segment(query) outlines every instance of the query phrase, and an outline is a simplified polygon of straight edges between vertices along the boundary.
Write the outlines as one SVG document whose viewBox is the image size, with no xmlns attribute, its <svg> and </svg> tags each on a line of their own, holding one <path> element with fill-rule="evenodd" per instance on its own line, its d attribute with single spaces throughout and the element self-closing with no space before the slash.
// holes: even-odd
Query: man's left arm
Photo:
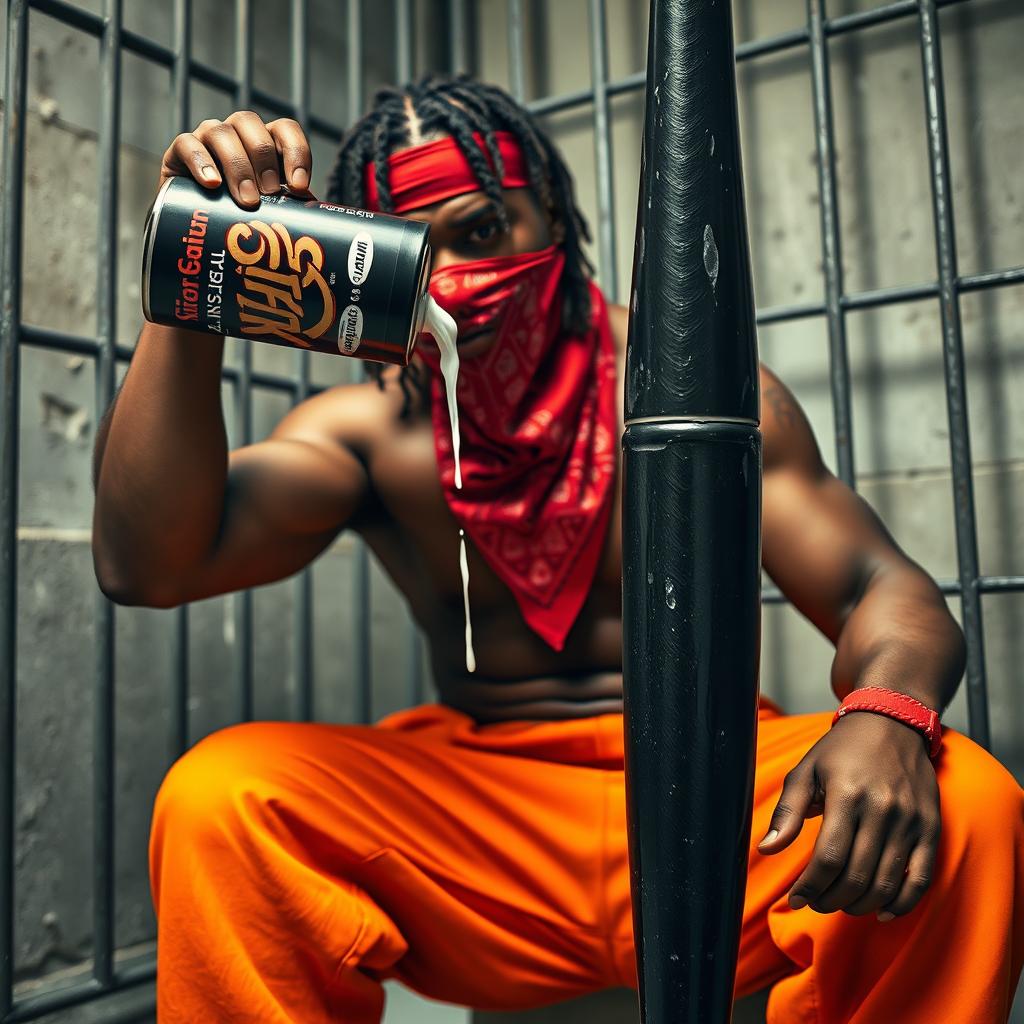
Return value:
<svg viewBox="0 0 1024 1024">
<path fill-rule="evenodd" d="M 825 467 L 808 422 L 794 397 L 775 375 L 761 367 L 764 462 L 762 541 L 764 568 L 790 600 L 836 645 L 831 684 L 838 699 L 863 686 L 881 686 L 911 696 L 941 714 L 956 692 L 966 659 L 963 635 L 932 578 L 903 552 L 868 505 Z M 828 913 L 841 909 L 855 916 L 884 910 L 896 917 L 911 911 L 930 883 L 940 826 L 938 788 L 924 735 L 888 716 L 862 712 L 843 716 L 788 774 L 767 835 L 778 834 L 758 847 L 763 854 L 776 853 L 794 841 L 807 817 L 824 815 L 811 861 L 790 890 L 790 905 Z"/>
</svg>

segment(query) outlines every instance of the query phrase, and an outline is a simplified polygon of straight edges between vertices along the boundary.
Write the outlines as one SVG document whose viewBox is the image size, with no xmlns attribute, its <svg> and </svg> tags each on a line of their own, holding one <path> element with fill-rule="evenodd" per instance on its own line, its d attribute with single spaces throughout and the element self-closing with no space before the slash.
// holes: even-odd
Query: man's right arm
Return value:
<svg viewBox="0 0 1024 1024">
<path fill-rule="evenodd" d="M 368 490 L 367 474 L 353 453 L 327 433 L 327 406 L 353 406 L 338 395 L 320 394 L 288 413 L 266 440 L 228 452 L 221 403 L 221 338 L 148 324 L 143 329 L 128 374 L 97 443 L 92 550 L 100 589 L 118 603 L 165 607 L 285 578 L 307 565 L 336 537 L 360 506 Z"/>
<path fill-rule="evenodd" d="M 300 569 L 325 548 L 359 508 L 369 488 L 363 465 L 343 443 L 345 406 L 354 406 L 332 394 L 321 394 L 288 413 L 267 440 L 229 452 L 221 405 L 223 338 L 146 323 L 143 328 L 126 378 L 98 433 L 94 461 L 95 499 L 92 542 L 95 571 L 102 591 L 119 603 L 164 607 L 280 579 Z M 308 192 L 312 156 L 299 124 L 284 118 L 267 125 L 252 111 L 239 111 L 223 121 L 205 121 L 193 132 L 177 136 L 163 156 L 160 179 L 189 174 L 202 186 L 215 189 L 223 182 L 239 206 L 256 208 L 260 191 L 275 192 L 283 179 L 293 191 Z"/>
</svg>

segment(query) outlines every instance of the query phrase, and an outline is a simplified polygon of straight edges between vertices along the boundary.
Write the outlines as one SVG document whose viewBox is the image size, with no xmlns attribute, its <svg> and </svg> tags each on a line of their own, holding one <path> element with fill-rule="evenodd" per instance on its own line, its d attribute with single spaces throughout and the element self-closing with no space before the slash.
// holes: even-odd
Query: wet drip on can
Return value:
<svg viewBox="0 0 1024 1024">
<path fill-rule="evenodd" d="M 259 209 L 247 210 L 237 205 L 225 187 L 205 189 L 188 177 L 172 177 L 162 187 L 147 218 L 143 244 L 142 301 L 145 318 L 154 323 L 319 352 L 402 365 L 407 364 L 423 324 L 432 257 L 428 242 L 429 226 L 416 221 L 295 196 L 286 192 L 261 197 Z"/>
</svg>

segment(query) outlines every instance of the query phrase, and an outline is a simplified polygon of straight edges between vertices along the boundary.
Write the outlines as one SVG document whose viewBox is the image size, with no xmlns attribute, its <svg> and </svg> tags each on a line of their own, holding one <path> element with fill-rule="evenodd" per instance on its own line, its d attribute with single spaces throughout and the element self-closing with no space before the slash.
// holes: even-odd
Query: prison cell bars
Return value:
<svg viewBox="0 0 1024 1024">
<path fill-rule="evenodd" d="M 16 631 L 17 488 L 19 455 L 18 424 L 19 405 L 22 227 L 21 185 L 24 167 L 28 14 L 25 0 L 10 0 L 7 13 L 6 76 L 2 171 L 4 192 L 0 228 L 0 388 L 2 399 L 0 426 L 0 1019 L 6 1020 L 13 1002 L 14 904 L 14 836 L 16 737 L 16 690 L 15 679 Z"/>
<path fill-rule="evenodd" d="M 939 280 L 940 311 L 943 337 L 944 367 L 950 438 L 957 555 L 963 623 L 973 642 L 968 645 L 966 678 L 971 734 L 990 747 L 984 639 L 978 583 L 980 575 L 971 460 L 961 319 L 957 282 L 957 267 L 941 56 L 935 0 L 920 0 L 919 13 L 931 183 Z"/>
<path fill-rule="evenodd" d="M 309 110 L 308 63 L 301 27 L 309 22 L 306 0 L 298 0 L 293 10 L 291 99 L 280 98 L 246 81 L 244 64 L 233 75 L 191 57 L 189 0 L 175 0 L 174 46 L 169 47 L 122 26 L 109 13 L 100 16 L 64 0 L 8 0 L 2 224 L 0 247 L 0 395 L 4 401 L 0 421 L 0 867 L 0 1023 L 29 1020 L 153 978 L 152 961 L 118 967 L 105 984 L 99 980 L 23 1000 L 13 1009 L 13 887 L 16 598 L 19 344 L 101 360 L 130 361 L 132 348 L 111 343 L 114 309 L 108 304 L 110 322 L 92 337 L 25 324 L 21 320 L 22 239 L 28 15 L 30 8 L 104 41 L 105 90 L 120 87 L 120 67 L 111 57 L 110 44 L 172 72 L 176 130 L 190 130 L 189 89 L 193 81 L 250 101 L 279 116 L 295 117 L 310 134 L 337 142 L 343 127 Z M 841 367 L 836 364 L 843 313 L 933 297 L 941 301 L 953 468 L 959 577 L 939 581 L 944 594 L 961 594 L 969 655 L 968 690 L 971 737 L 989 747 L 980 594 L 1024 591 L 1024 575 L 979 575 L 974 511 L 969 502 L 971 474 L 958 302 L 961 294 L 1024 283 L 1024 265 L 964 276 L 957 273 L 948 186 L 949 181 L 936 10 L 971 0 L 897 0 L 872 10 L 816 21 L 811 10 L 805 27 L 736 46 L 737 62 L 805 46 L 811 49 L 819 171 L 819 183 L 833 143 L 830 124 L 821 117 L 828 110 L 826 40 L 894 20 L 919 17 L 929 119 L 927 127 L 935 209 L 939 281 L 845 293 L 839 274 L 838 220 L 823 228 L 823 249 L 827 244 L 825 301 L 760 309 L 759 325 L 823 316 L 828 317 L 833 407 L 844 402 Z M 604 31 L 603 0 L 589 0 L 592 70 L 591 88 L 529 100 L 527 106 L 539 116 L 593 104 L 598 182 L 598 239 L 603 287 L 615 294 L 614 225 L 611 212 L 611 134 L 609 118 L 597 109 L 615 97 L 644 89 L 646 71 L 610 80 L 597 33 Z M 307 355 L 294 378 L 225 364 L 221 377 L 238 395 L 259 388 L 288 395 L 295 403 L 323 389 L 309 384 Z M 187 748 L 188 610 L 174 610 L 172 738 L 178 753 Z M 296 603 L 295 665 L 300 718 L 311 711 L 311 577 L 305 569 Z M 450 70 L 471 69 L 471 27 L 468 0 L 446 0 Z M 112 635 L 103 611 L 99 619 L 96 671 L 97 717 L 109 706 Z M 392 0 L 403 27 L 396 34 L 396 68 L 411 68 L 410 0 Z M 852 439 L 847 429 L 848 451 L 837 419 L 837 463 L 853 476 Z M 109 906 L 97 899 L 97 940 L 110 948 Z M 111 124 L 103 153 L 116 152 L 120 130 L 106 105 L 103 124 Z M 98 829 L 109 822 L 110 803 L 98 793 L 94 813 Z M 108 888 L 108 865 L 102 863 L 95 876 L 99 895 Z M 764 601 L 783 601 L 777 588 L 765 588 Z M 110 965 L 110 952 L 97 951 L 97 965 Z M 106 722 L 97 722 L 97 736 L 112 735 Z M 96 776 L 109 778 L 109 761 L 102 761 Z M 97 852 L 110 848 L 107 839 L 97 839 Z M 237 640 L 248 651 L 252 634 Z M 363 689 L 359 708 L 370 707 Z M 816 48 L 823 63 L 815 72 Z M 520 2 L 518 30 L 524 27 Z M 236 610 L 243 628 L 247 616 Z"/>
<path fill-rule="evenodd" d="M 106 409 L 112 400 L 116 366 L 117 207 L 119 178 L 121 45 L 122 0 L 105 0 L 105 21 L 101 44 L 101 82 L 98 171 L 99 175 L 97 317 L 99 347 L 95 364 L 95 408 Z M 93 843 L 93 982 L 104 989 L 113 984 L 114 902 L 114 692 L 114 607 L 97 588 L 95 595 L 97 629 L 94 720 L 93 783 L 94 822 Z"/>
<path fill-rule="evenodd" d="M 254 706 L 253 687 L 253 590 L 247 589 L 239 593 L 230 593 L 226 598 L 231 604 L 234 620 L 235 651 L 234 662 L 238 707 L 236 717 L 238 721 L 250 721 L 253 717 Z M 252 50 L 252 10 L 250 0 L 235 0 L 235 78 L 234 109 L 245 110 L 252 108 L 253 55 Z M 253 439 L 252 393 L 253 347 L 248 343 L 240 343 L 236 348 L 240 361 L 239 373 L 233 390 L 236 444 L 242 447 L 251 444 Z"/>
<path fill-rule="evenodd" d="M 172 610 L 174 641 L 172 648 L 171 681 L 171 705 L 170 709 L 172 750 L 184 752 L 189 744 L 188 706 L 189 684 L 189 657 L 190 645 L 188 604 L 183 604 Z M 190 117 L 190 72 L 191 48 L 192 0 L 175 0 L 174 13 L 174 57 L 171 73 L 174 108 L 174 131 L 180 134 L 190 132 L 193 127 Z"/>
<path fill-rule="evenodd" d="M 807 14 L 812 66 L 812 89 L 823 260 L 825 301 L 829 344 L 829 360 L 838 476 L 850 487 L 855 486 L 851 405 L 851 390 L 844 314 L 840 304 L 843 287 L 837 199 L 835 178 L 832 111 L 829 66 L 824 27 L 824 0 L 807 0 Z"/>
<path fill-rule="evenodd" d="M 368 552 L 365 543 L 357 542 L 354 555 L 352 583 L 356 646 L 356 697 L 355 720 L 360 723 L 370 723 L 372 711 L 370 645 L 371 611 L 370 569 Z M 363 107 L 362 14 L 360 0 L 346 0 L 347 31 L 347 77 L 348 123 L 353 124 L 361 117 Z M 356 379 L 365 380 L 367 375 L 359 363 L 360 370 Z"/>
<path fill-rule="evenodd" d="M 301 721 L 310 721 L 314 716 L 312 650 L 313 638 L 312 615 L 312 569 L 307 565 L 297 577 L 293 618 L 293 643 L 292 652 L 296 691 L 295 718 Z M 308 37 L 308 0 L 293 0 L 291 8 L 291 97 L 294 108 L 294 119 L 309 133 L 309 118 L 310 88 L 306 41 Z M 297 350 L 294 354 L 296 380 L 295 403 L 299 404 L 311 396 L 309 352 L 305 350 Z"/>
</svg>

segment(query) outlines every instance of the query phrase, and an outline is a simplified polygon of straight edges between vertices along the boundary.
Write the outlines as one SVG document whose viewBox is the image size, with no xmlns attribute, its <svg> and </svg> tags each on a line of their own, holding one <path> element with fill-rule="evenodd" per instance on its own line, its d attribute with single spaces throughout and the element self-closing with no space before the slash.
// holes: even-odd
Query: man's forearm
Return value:
<svg viewBox="0 0 1024 1024">
<path fill-rule="evenodd" d="M 866 686 L 879 685 L 905 693 L 941 714 L 955 695 L 965 664 L 966 650 L 962 631 L 950 613 L 939 589 L 929 577 L 918 569 L 887 568 L 877 571 L 845 623 L 837 642 L 832 674 L 832 687 L 840 701 L 852 690 Z"/>
</svg>

